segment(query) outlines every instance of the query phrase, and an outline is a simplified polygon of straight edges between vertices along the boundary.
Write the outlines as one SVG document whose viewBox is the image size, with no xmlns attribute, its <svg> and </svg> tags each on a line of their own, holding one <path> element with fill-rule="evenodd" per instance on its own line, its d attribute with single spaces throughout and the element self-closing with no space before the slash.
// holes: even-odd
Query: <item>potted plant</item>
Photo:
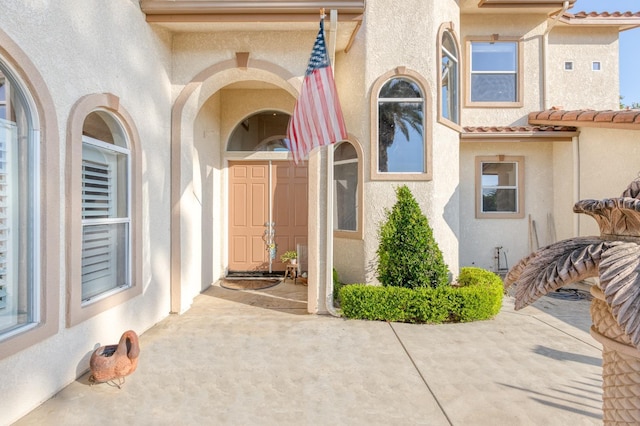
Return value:
<svg viewBox="0 0 640 426">
<path fill-rule="evenodd" d="M 284 263 L 288 262 L 292 264 L 296 264 L 297 260 L 297 252 L 295 251 L 286 251 L 286 252 L 282 254 L 280 258 L 283 263 Z"/>
</svg>

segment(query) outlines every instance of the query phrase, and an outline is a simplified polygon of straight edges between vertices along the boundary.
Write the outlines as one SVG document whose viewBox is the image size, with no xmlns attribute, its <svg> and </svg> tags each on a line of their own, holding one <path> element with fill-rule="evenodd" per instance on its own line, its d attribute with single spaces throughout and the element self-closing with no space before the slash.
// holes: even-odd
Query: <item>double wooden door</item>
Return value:
<svg viewBox="0 0 640 426">
<path fill-rule="evenodd" d="M 289 250 L 296 250 L 297 244 L 307 245 L 308 199 L 307 166 L 296 166 L 288 161 L 237 161 L 229 163 L 229 271 L 270 271 L 269 252 L 265 235 L 268 221 L 274 224 L 275 240 L 277 251 L 271 265 L 272 271 L 284 271 L 285 266 L 280 260 L 280 255 Z"/>
</svg>

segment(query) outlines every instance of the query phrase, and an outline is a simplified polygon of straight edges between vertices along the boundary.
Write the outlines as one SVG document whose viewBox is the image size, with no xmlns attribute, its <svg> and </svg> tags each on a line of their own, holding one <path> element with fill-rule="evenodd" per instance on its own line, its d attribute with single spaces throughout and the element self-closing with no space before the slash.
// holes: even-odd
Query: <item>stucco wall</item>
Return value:
<svg viewBox="0 0 640 426">
<path fill-rule="evenodd" d="M 619 197 L 633 179 L 639 176 L 640 170 L 640 143 L 638 131 L 630 131 L 610 129 L 586 128 L 581 128 L 580 143 L 580 192 L 579 199 L 592 199 L 615 198 Z M 599 229 L 594 219 L 586 215 L 580 214 L 580 235 L 599 235 Z"/>
<path fill-rule="evenodd" d="M 470 37 L 488 37 L 498 33 L 499 37 L 518 37 L 523 39 L 522 53 L 524 62 L 523 66 L 524 78 L 522 90 L 523 107 L 495 108 L 464 107 L 464 92 L 462 93 L 464 126 L 507 125 L 527 125 L 527 114 L 531 111 L 542 110 L 541 55 L 542 35 L 546 27 L 546 16 L 533 14 L 499 15 L 482 14 L 480 15 L 462 15 L 461 20 L 461 36 L 463 69 L 463 90 L 470 90 L 466 81 L 469 71 L 468 66 L 466 40 Z"/>
<path fill-rule="evenodd" d="M 194 291 L 202 291 L 220 277 L 222 269 L 220 259 L 222 246 L 216 243 L 223 240 L 221 203 L 218 201 L 222 198 L 221 183 L 221 176 L 222 160 L 219 154 L 220 144 L 220 125 L 221 107 L 220 94 L 216 93 L 207 102 L 200 111 L 194 124 L 194 149 L 193 192 L 199 203 L 200 216 L 198 224 L 201 228 L 201 232 L 196 234 L 193 239 L 198 257 L 192 261 L 200 265 L 200 280 L 194 280 Z"/>
<path fill-rule="evenodd" d="M 509 143 L 461 143 L 460 214 L 460 265 L 480 267 L 494 271 L 494 259 L 495 247 L 502 247 L 509 267 L 513 266 L 519 259 L 529 254 L 529 214 L 535 223 L 540 248 L 550 242 L 548 231 L 550 223 L 549 213 L 553 213 L 553 174 L 548 172 L 553 160 L 553 144 L 549 142 Z M 525 179 L 524 184 L 525 205 L 524 210 L 525 218 L 503 219 L 476 219 L 475 214 L 475 156 L 493 156 L 491 155 L 524 156 Z M 500 264 L 502 268 L 505 264 L 505 259 L 501 255 Z"/>
<path fill-rule="evenodd" d="M 88 0 L 68 0 L 52 2 L 3 1 L 0 26 L 30 59 L 43 77 L 54 101 L 58 122 L 61 163 L 59 172 L 60 182 L 65 183 L 66 132 L 70 109 L 78 99 L 88 94 L 107 92 L 119 97 L 120 105 L 130 114 L 138 131 L 142 148 L 142 231 L 143 237 L 142 258 L 132 260 L 142 267 L 143 295 L 88 320 L 72 328 L 65 328 L 66 260 L 64 256 L 66 244 L 64 211 L 59 212 L 63 221 L 59 225 L 59 251 L 48 256 L 57 256 L 60 267 L 60 277 L 49 277 L 60 282 L 58 293 L 53 295 L 60 302 L 59 334 L 0 362 L 2 372 L 0 408 L 3 421 L 16 420 L 72 381 L 87 368 L 90 354 L 98 345 L 116 343 L 124 330 L 133 329 L 141 333 L 167 315 L 169 304 L 169 175 L 168 171 L 169 155 L 170 86 L 168 77 L 170 36 L 163 31 L 151 29 L 145 22 L 136 1 L 122 0 L 107 2 Z M 64 186 L 60 187 L 59 197 L 64 199 Z"/>
<path fill-rule="evenodd" d="M 618 56 L 619 52 L 618 33 L 617 28 L 581 28 L 556 26 L 549 35 L 548 86 L 548 107 L 559 106 L 566 110 L 581 109 L 593 109 L 602 110 L 619 108 L 619 71 Z M 601 63 L 601 71 L 592 71 L 592 64 L 595 60 Z M 573 61 L 573 71 L 566 71 L 564 67 L 566 61 Z"/>
<path fill-rule="evenodd" d="M 573 206 L 577 200 L 575 190 L 576 179 L 575 178 L 575 170 L 578 166 L 574 154 L 574 142 L 553 143 L 553 162 L 552 166 L 553 170 L 553 211 L 556 239 L 558 241 L 575 236 L 575 223 L 577 220 L 576 216 L 573 212 Z"/>
<path fill-rule="evenodd" d="M 400 66 L 404 66 L 418 73 L 428 82 L 432 105 L 427 105 L 425 117 L 432 125 L 433 180 L 429 181 L 373 181 L 369 180 L 372 149 L 370 129 L 365 128 L 361 141 L 365 150 L 365 202 L 364 254 L 366 282 L 375 282 L 375 255 L 378 245 L 377 231 L 384 218 L 385 209 L 391 208 L 396 201 L 395 189 L 406 182 L 428 219 L 447 263 L 453 275 L 457 275 L 458 267 L 457 241 L 456 237 L 458 224 L 457 212 L 458 156 L 458 133 L 437 123 L 437 80 L 440 76 L 437 65 L 437 36 L 440 25 L 445 22 L 453 22 L 454 28 L 459 29 L 459 11 L 456 1 L 428 1 L 412 0 L 392 5 L 387 2 L 368 2 L 366 18 L 361 31 L 364 42 L 364 55 L 365 59 L 364 82 L 367 98 L 363 105 L 362 118 L 364 123 L 370 124 L 369 101 L 377 95 L 371 93 L 371 87 L 380 76 Z M 403 19 L 389 19 L 400 14 Z"/>
</svg>

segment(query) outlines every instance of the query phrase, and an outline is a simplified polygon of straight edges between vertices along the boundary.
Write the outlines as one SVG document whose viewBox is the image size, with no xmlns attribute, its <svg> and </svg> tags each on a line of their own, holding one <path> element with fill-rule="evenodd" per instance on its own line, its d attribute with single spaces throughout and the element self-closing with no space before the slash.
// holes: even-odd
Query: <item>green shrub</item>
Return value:
<svg viewBox="0 0 640 426">
<path fill-rule="evenodd" d="M 333 296 L 334 302 L 338 301 L 338 296 L 340 289 L 341 288 L 343 284 L 340 282 L 337 270 L 334 267 L 332 271 L 333 291 Z"/>
<path fill-rule="evenodd" d="M 435 287 L 448 284 L 448 269 L 443 259 L 442 253 L 433 237 L 431 228 L 426 217 L 421 211 L 419 206 L 407 186 L 404 185 L 396 189 L 397 201 L 391 210 L 386 210 L 386 222 L 379 228 L 379 238 L 377 276 L 380 282 L 385 286 L 391 286 L 412 288 L 423 287 Z"/>
<path fill-rule="evenodd" d="M 503 285 L 500 277 L 490 272 L 475 268 L 463 268 L 460 277 L 464 283 L 461 287 L 454 286 L 422 287 L 413 289 L 397 287 L 372 286 L 361 284 L 342 286 L 338 294 L 343 316 L 349 318 L 402 322 L 423 323 L 464 322 L 488 319 L 497 315 L 501 308 L 503 293 Z"/>
</svg>

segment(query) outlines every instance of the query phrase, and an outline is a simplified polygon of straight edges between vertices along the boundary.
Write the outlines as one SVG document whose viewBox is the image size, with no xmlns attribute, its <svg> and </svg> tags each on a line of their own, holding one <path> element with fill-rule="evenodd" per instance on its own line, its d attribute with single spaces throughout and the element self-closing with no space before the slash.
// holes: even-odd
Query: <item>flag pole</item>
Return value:
<svg viewBox="0 0 640 426">
<path fill-rule="evenodd" d="M 326 158 L 327 168 L 327 215 L 326 246 L 326 303 L 327 311 L 334 316 L 339 316 L 335 309 L 333 301 L 333 239 L 334 217 L 334 202 L 333 191 L 334 169 L 334 144 L 327 144 L 327 154 Z M 335 69 L 334 65 L 335 55 L 337 20 L 337 9 L 330 9 L 330 20 L 328 54 L 329 54 L 333 72 L 335 75 Z M 324 16 L 324 8 L 320 13 Z"/>
<path fill-rule="evenodd" d="M 331 52 L 328 51 L 324 23 L 324 10 L 321 10 L 321 17 L 318 34 L 313 47 L 301 89 L 294 108 L 287 130 L 289 146 L 296 164 L 317 148 L 317 165 L 315 165 L 314 182 L 314 195 L 322 208 L 312 210 L 315 216 L 309 220 L 317 225 L 309 242 L 317 255 L 317 261 L 310 270 L 314 281 L 310 281 L 310 295 L 313 291 L 315 309 L 334 314 L 332 288 L 333 264 L 333 149 L 324 150 L 320 147 L 347 140 L 348 135 L 340 105 L 330 60 L 336 44 L 335 33 L 337 26 L 337 11 L 331 10 L 330 36 Z M 322 191 L 322 162 L 327 161 L 326 188 Z"/>
</svg>

